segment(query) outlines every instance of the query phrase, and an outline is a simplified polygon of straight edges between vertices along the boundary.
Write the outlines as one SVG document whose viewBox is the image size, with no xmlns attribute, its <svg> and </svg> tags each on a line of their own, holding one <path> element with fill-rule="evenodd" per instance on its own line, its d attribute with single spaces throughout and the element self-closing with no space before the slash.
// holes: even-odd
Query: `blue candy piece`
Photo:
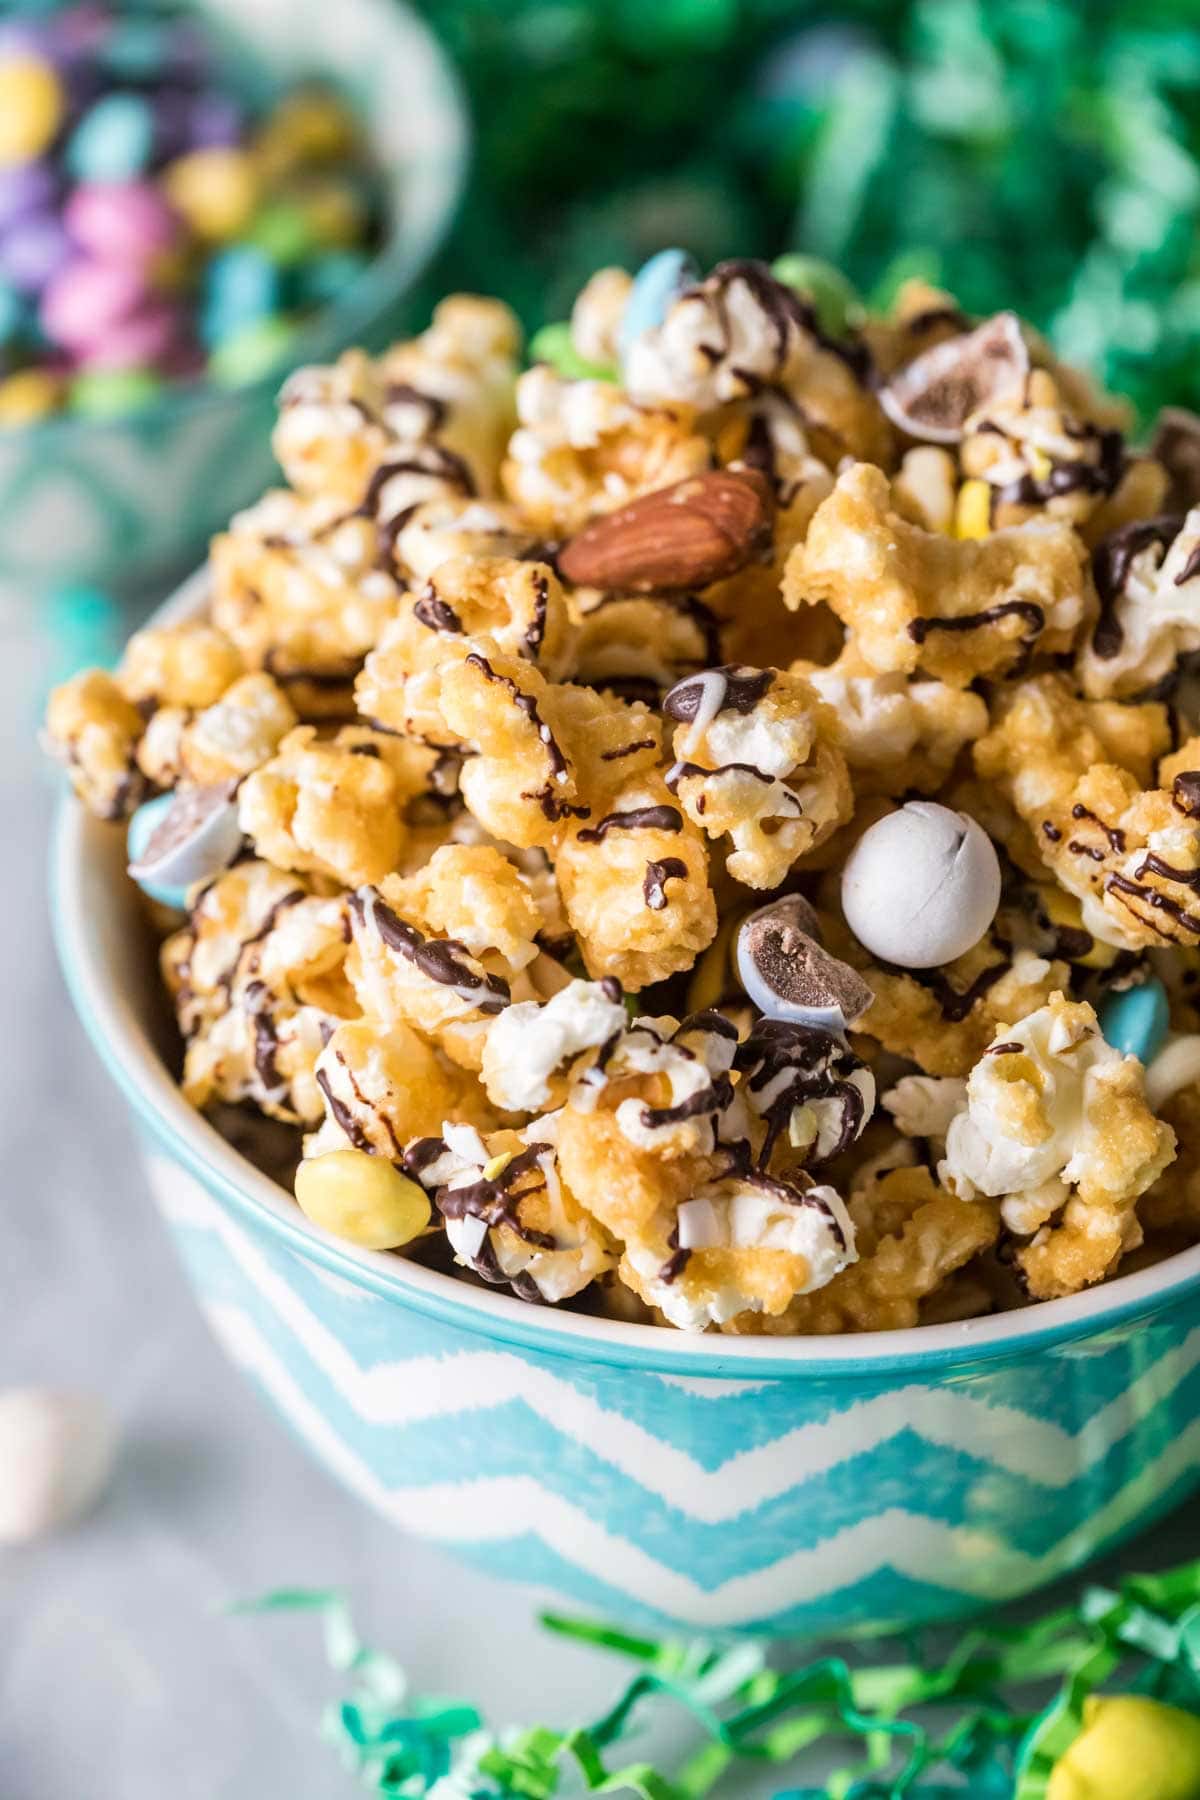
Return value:
<svg viewBox="0 0 1200 1800">
<path fill-rule="evenodd" d="M 1169 1007 L 1165 989 L 1157 978 L 1152 978 L 1142 984 L 1120 991 L 1111 991 L 1100 1003 L 1098 1010 L 1099 1023 L 1105 1040 L 1120 1052 L 1138 1057 L 1144 1065 L 1149 1065 L 1162 1046 L 1169 1027 Z"/>
<path fill-rule="evenodd" d="M 19 293 L 7 283 L 0 282 L 0 346 L 5 346 L 21 335 L 28 321 L 27 310 Z"/>
<path fill-rule="evenodd" d="M 211 260 L 205 273 L 201 320 L 201 334 L 207 346 L 212 348 L 244 327 L 270 316 L 280 307 L 281 281 L 279 268 L 262 250 L 252 244 L 236 244 L 222 251 Z"/>
<path fill-rule="evenodd" d="M 353 283 L 368 265 L 368 257 L 352 251 L 334 251 L 316 258 L 297 271 L 300 301 L 307 305 L 323 305 L 334 299 Z"/>
<path fill-rule="evenodd" d="M 658 252 L 643 265 L 634 279 L 618 333 L 618 346 L 623 361 L 633 342 L 642 333 L 660 326 L 676 296 L 699 279 L 699 269 L 690 255 L 681 249 L 670 248 Z"/>
<path fill-rule="evenodd" d="M 98 100 L 85 114 L 71 135 L 65 150 L 65 160 L 70 173 L 80 182 L 120 182 L 134 179 L 142 174 L 149 165 L 154 148 L 155 124 L 153 109 L 145 97 L 131 92 L 113 92 Z"/>
</svg>

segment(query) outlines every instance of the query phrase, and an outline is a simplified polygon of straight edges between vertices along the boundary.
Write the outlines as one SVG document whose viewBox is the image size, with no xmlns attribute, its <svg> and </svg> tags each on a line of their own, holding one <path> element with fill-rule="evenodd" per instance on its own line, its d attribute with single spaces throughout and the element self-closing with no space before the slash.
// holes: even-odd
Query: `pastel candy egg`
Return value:
<svg viewBox="0 0 1200 1800">
<path fill-rule="evenodd" d="M 359 1246 L 379 1250 L 399 1248 L 416 1238 L 430 1222 L 430 1201 L 422 1188 L 397 1170 L 388 1159 L 351 1148 L 327 1153 L 301 1162 L 295 1177 L 296 1200 L 307 1217 L 324 1229 Z"/>
<path fill-rule="evenodd" d="M 1200 1800 L 1200 1717 L 1141 1695 L 1092 1695 L 1084 1701 L 1083 1730 L 1052 1769 L 1046 1789 L 1047 1800 Z"/>
<path fill-rule="evenodd" d="M 50 63 L 34 55 L 17 53 L 5 56 L 0 62 L 0 167 L 38 158 L 49 148 L 58 133 L 65 109 L 65 97 L 56 72 Z"/>
<path fill-rule="evenodd" d="M 63 390 L 62 380 L 55 372 L 41 368 L 29 368 L 15 373 L 0 382 L 0 429 L 32 424 L 57 410 L 61 402 Z"/>
<path fill-rule="evenodd" d="M 298 193 L 297 200 L 304 214 L 312 243 L 324 249 L 342 249 L 359 242 L 365 234 L 368 216 L 367 196 L 355 182 L 330 178 L 313 180 Z"/>
<path fill-rule="evenodd" d="M 545 362 L 564 378 L 570 380 L 599 379 L 612 381 L 616 379 L 616 371 L 590 362 L 579 354 L 574 345 L 569 322 L 555 322 L 546 325 L 536 332 L 529 345 L 529 355 L 532 362 Z"/>
<path fill-rule="evenodd" d="M 368 259 L 360 253 L 344 249 L 315 257 L 298 271 L 300 298 L 306 305 L 323 305 L 333 300 L 354 282 L 368 266 Z"/>
<path fill-rule="evenodd" d="M 171 48 L 171 35 L 168 23 L 146 16 L 124 18 L 113 22 L 110 30 L 103 43 L 103 58 L 111 72 L 119 78 L 141 80 L 154 77 L 168 61 Z"/>
<path fill-rule="evenodd" d="M 24 294 L 38 294 L 67 261 L 71 253 L 71 242 L 61 223 L 50 213 L 28 215 L 16 221 L 0 237 L 0 275 Z"/>
<path fill-rule="evenodd" d="M 155 124 L 153 109 L 145 97 L 136 93 L 115 92 L 102 97 L 87 112 L 76 127 L 66 146 L 65 159 L 68 169 L 77 180 L 88 182 L 107 182 L 131 180 L 142 173 L 149 164 L 154 146 Z"/>
<path fill-rule="evenodd" d="M 110 1413 L 94 1395 L 41 1387 L 25 1387 L 0 1391 L 0 1543 L 14 1544 L 32 1541 L 70 1524 L 89 1510 L 107 1485 L 116 1458 L 117 1434 Z"/>
<path fill-rule="evenodd" d="M 82 351 L 102 339 L 106 332 L 135 313 L 147 300 L 146 284 L 138 268 L 128 264 L 98 261 L 90 258 L 75 258 L 48 284 L 42 296 L 38 318 L 47 337 L 73 350 Z"/>
<path fill-rule="evenodd" d="M 201 240 L 219 242 L 238 236 L 248 226 L 258 201 L 260 188 L 259 174 L 251 157 L 235 147 L 216 146 L 192 151 L 171 163 L 163 173 L 164 189 L 174 209 Z"/>
<path fill-rule="evenodd" d="M 280 199 L 263 207 L 256 217 L 250 234 L 255 244 L 281 266 L 292 267 L 301 264 L 317 246 L 312 227 L 303 205 L 296 199 Z"/>
<path fill-rule="evenodd" d="M 65 226 L 78 245 L 102 259 L 147 264 L 175 248 L 180 236 L 180 222 L 165 198 L 152 183 L 141 181 L 80 184 L 71 195 L 63 212 Z"/>
<path fill-rule="evenodd" d="M 333 95 L 315 90 L 292 93 L 282 99 L 259 133 L 255 148 L 261 163 L 271 177 L 286 173 L 300 166 L 329 163 L 351 155 L 357 144 L 359 132 L 356 117 Z"/>
<path fill-rule="evenodd" d="M 58 182 L 52 169 L 44 162 L 31 161 L 0 168 L 0 233 L 17 221 L 34 213 L 46 212 L 52 208 L 58 192 Z"/>
<path fill-rule="evenodd" d="M 243 110 L 232 97 L 210 90 L 195 96 L 187 110 L 186 133 L 190 146 L 196 149 L 235 146 L 240 142 L 245 123 Z"/>
<path fill-rule="evenodd" d="M 904 968 L 938 967 L 965 953 L 983 937 L 994 917 L 1000 900 L 1001 872 L 995 849 L 983 829 L 967 815 L 928 801 L 914 801 L 885 815 L 863 834 L 848 858 L 842 875 L 841 898 L 847 925 L 864 946 L 883 961 Z"/>
<path fill-rule="evenodd" d="M 179 790 L 144 803 L 131 817 L 127 838 L 130 874 L 147 895 L 165 905 L 183 911 L 189 888 L 220 873 L 233 862 L 242 842 L 236 803 L 228 783 Z"/>
<path fill-rule="evenodd" d="M 20 335 L 26 325 L 26 310 L 21 297 L 11 285 L 0 282 L 0 346 L 7 345 Z"/>
<path fill-rule="evenodd" d="M 81 366 L 90 370 L 108 370 L 157 365 L 166 361 L 177 347 L 183 327 L 183 318 L 179 308 L 164 299 L 149 303 L 125 319 L 113 323 L 100 335 L 77 353 Z"/>
<path fill-rule="evenodd" d="M 68 403 L 70 410 L 82 416 L 97 419 L 119 418 L 147 407 L 161 397 L 164 387 L 163 379 L 149 369 L 130 367 L 109 369 L 100 368 L 82 371 L 71 381 L 68 392 Z"/>
<path fill-rule="evenodd" d="M 821 331 L 831 338 L 840 338 L 864 319 L 866 310 L 855 288 L 838 269 L 820 259 L 795 253 L 781 256 L 772 266 L 772 273 L 779 282 L 790 288 L 811 304 Z"/>
<path fill-rule="evenodd" d="M 1169 1006 L 1166 991 L 1157 977 L 1121 991 L 1110 991 L 1098 1005 L 1098 1018 L 1103 1036 L 1108 1043 L 1123 1054 L 1136 1056 L 1147 1066 L 1156 1057 L 1164 1042 L 1169 1026 Z"/>
<path fill-rule="evenodd" d="M 202 316 L 202 336 L 212 346 L 245 325 L 271 315 L 279 305 L 281 290 L 280 272 L 270 258 L 253 244 L 231 245 L 213 257 L 205 271 Z"/>
<path fill-rule="evenodd" d="M 622 359 L 626 356 L 633 341 L 643 333 L 660 325 L 676 297 L 699 278 L 699 272 L 691 256 L 681 249 L 669 248 L 659 252 L 644 264 L 635 277 L 623 314 L 618 336 L 618 344 Z"/>
<path fill-rule="evenodd" d="M 271 373 L 287 357 L 294 345 L 296 330 L 293 321 L 275 315 L 243 327 L 216 347 L 209 360 L 209 373 L 215 381 L 224 386 L 236 386 L 255 381 Z"/>
</svg>

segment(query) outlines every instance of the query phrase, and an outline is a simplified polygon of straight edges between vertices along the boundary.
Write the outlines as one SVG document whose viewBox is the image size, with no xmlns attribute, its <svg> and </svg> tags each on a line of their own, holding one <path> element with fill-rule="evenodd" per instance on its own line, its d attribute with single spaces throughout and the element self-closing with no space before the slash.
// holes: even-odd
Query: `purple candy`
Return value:
<svg viewBox="0 0 1200 1800">
<path fill-rule="evenodd" d="M 39 293 L 67 260 L 71 250 L 70 241 L 60 221 L 46 212 L 18 220 L 0 236 L 0 276 L 24 294 Z"/>
<path fill-rule="evenodd" d="M 198 95 L 191 101 L 188 125 L 189 148 L 221 148 L 235 146 L 241 142 L 245 123 L 243 110 L 232 98 L 214 91 L 208 91 Z"/>
<path fill-rule="evenodd" d="M 178 308 L 163 300 L 153 300 L 132 316 L 115 324 L 78 357 L 80 367 L 93 370 L 109 370 L 157 366 L 176 350 L 181 335 L 182 317 Z"/>
<path fill-rule="evenodd" d="M 105 263 L 86 258 L 73 258 L 44 290 L 38 315 L 46 337 L 81 355 L 103 343 L 109 331 L 124 324 L 146 304 L 148 297 L 143 274 L 130 264 Z"/>
<path fill-rule="evenodd" d="M 27 162 L 0 168 L 0 235 L 17 221 L 33 213 L 47 211 L 52 208 L 57 194 L 57 181 L 51 168 L 45 162 Z"/>
<path fill-rule="evenodd" d="M 144 265 L 175 246 L 181 233 L 178 219 L 158 189 L 148 182 L 133 181 L 118 183 L 88 183 L 79 185 L 69 197 L 63 216 L 67 230 L 78 245 L 106 261 L 127 260 Z"/>
</svg>

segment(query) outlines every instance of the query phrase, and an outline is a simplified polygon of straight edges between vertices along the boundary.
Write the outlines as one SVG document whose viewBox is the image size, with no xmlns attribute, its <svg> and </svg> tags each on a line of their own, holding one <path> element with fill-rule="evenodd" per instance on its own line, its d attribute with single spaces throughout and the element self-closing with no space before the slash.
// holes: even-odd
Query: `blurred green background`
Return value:
<svg viewBox="0 0 1200 1800">
<path fill-rule="evenodd" d="M 1010 303 L 1051 334 L 1062 351 L 1133 397 L 1144 417 L 1164 401 L 1200 405 L 1200 6 L 1197 0 L 929 0 L 889 4 L 877 0 L 420 0 L 463 72 L 476 116 L 477 143 L 471 193 L 453 240 L 423 289 L 426 302 L 450 285 L 477 287 L 509 297 L 529 326 L 563 315 L 588 272 L 610 260 L 632 267 L 663 244 L 681 244 L 707 264 L 723 256 L 801 249 L 839 263 L 872 299 L 885 299 L 903 275 L 918 273 L 948 287 L 974 312 Z"/>
</svg>

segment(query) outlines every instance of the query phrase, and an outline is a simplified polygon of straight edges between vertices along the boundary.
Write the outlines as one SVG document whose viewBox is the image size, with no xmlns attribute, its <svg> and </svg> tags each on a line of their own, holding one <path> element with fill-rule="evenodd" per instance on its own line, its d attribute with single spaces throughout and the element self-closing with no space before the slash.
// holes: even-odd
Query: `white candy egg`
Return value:
<svg viewBox="0 0 1200 1800">
<path fill-rule="evenodd" d="M 109 1410 L 94 1396 L 80 1392 L 34 1387 L 0 1390 L 0 1543 L 17 1544 L 45 1536 L 77 1519 L 90 1508 L 108 1482 L 115 1458 L 117 1434 Z"/>
<path fill-rule="evenodd" d="M 843 911 L 851 931 L 874 956 L 902 968 L 928 968 L 942 965 L 965 953 L 983 937 L 995 915 L 1001 895 L 1001 872 L 995 849 L 983 829 L 968 816 L 930 801 L 914 801 L 886 815 L 864 833 L 844 866 L 841 891 Z"/>
</svg>

